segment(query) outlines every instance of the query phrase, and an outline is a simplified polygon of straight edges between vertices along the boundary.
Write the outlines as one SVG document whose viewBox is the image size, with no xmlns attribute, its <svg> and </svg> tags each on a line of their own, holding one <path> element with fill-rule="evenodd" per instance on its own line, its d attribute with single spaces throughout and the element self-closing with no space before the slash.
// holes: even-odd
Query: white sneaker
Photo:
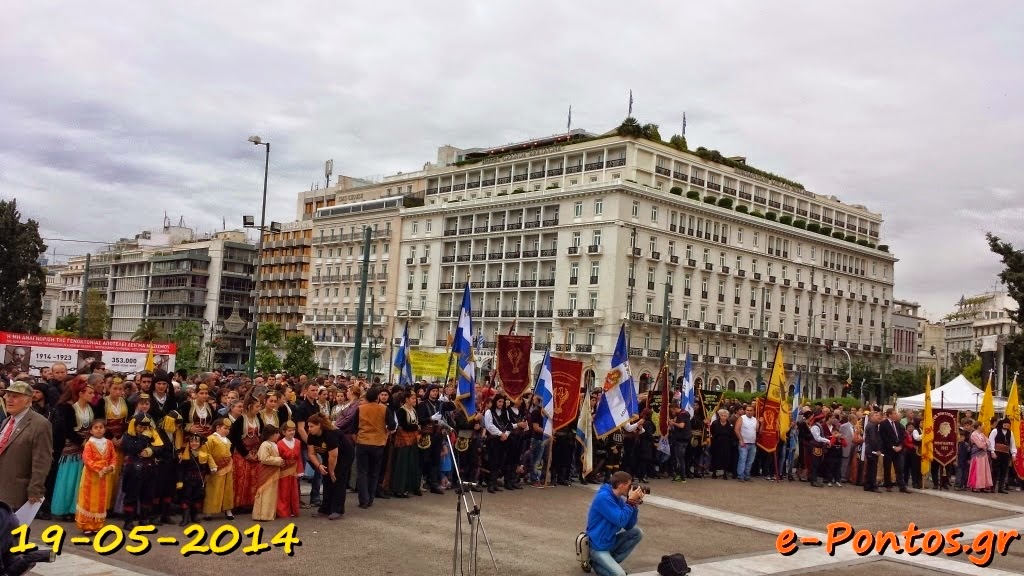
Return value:
<svg viewBox="0 0 1024 576">
<path fill-rule="evenodd" d="M 841 488 L 842 486 L 843 485 L 839 482 L 837 482 L 836 484 L 836 488 L 837 487 Z"/>
<path fill-rule="evenodd" d="M 833 487 L 834 485 L 834 483 L 830 481 L 827 485 L 829 487 Z"/>
</svg>

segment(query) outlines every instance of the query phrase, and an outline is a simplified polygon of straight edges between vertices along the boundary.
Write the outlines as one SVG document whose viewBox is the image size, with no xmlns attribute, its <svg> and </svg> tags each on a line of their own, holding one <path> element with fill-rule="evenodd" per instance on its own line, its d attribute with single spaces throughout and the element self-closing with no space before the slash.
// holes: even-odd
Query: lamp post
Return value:
<svg viewBox="0 0 1024 576">
<path fill-rule="evenodd" d="M 206 367 L 212 369 L 214 364 L 215 356 L 214 350 L 216 347 L 216 337 L 220 335 L 224 327 L 223 323 L 219 322 L 211 324 L 207 319 L 202 320 L 203 331 L 206 338 L 207 357 L 206 362 Z"/>
<path fill-rule="evenodd" d="M 265 146 L 265 166 L 260 224 L 256 258 L 253 276 L 253 300 L 252 325 L 250 337 L 250 346 L 248 360 L 248 373 L 250 378 L 254 378 L 255 370 L 255 354 L 257 343 L 258 315 L 258 303 L 260 266 L 263 243 L 263 235 L 264 231 L 268 182 L 270 143 L 262 140 L 260 136 L 250 136 L 247 140 L 256 146 Z M 245 217 L 244 222 L 251 222 L 250 217 Z"/>
</svg>

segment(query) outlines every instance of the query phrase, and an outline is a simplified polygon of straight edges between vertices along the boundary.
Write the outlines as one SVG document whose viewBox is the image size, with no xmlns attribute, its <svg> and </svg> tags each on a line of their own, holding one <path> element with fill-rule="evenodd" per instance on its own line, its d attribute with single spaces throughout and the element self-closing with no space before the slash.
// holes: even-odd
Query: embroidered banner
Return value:
<svg viewBox="0 0 1024 576">
<path fill-rule="evenodd" d="M 583 364 L 582 362 L 551 356 L 551 367 L 554 386 L 554 411 L 553 430 L 558 430 L 570 425 L 575 426 L 580 404 Z"/>
<path fill-rule="evenodd" d="M 499 335 L 497 343 L 497 369 L 502 388 L 506 395 L 516 401 L 530 386 L 530 356 L 532 348 L 532 337 L 528 335 Z"/>
<path fill-rule="evenodd" d="M 957 411 L 946 409 L 933 409 L 934 430 L 933 453 L 933 460 L 944 466 L 955 463 L 957 459 L 958 435 L 958 424 Z"/>
</svg>

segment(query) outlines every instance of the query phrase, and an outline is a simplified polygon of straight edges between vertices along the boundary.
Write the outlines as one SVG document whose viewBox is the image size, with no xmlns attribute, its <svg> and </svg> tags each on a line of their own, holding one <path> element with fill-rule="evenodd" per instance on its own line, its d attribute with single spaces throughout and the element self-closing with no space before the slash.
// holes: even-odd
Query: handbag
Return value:
<svg viewBox="0 0 1024 576">
<path fill-rule="evenodd" d="M 661 576 L 681 576 L 690 573 L 691 569 L 688 565 L 684 555 L 677 553 L 675 554 L 663 556 L 657 568 L 657 573 Z"/>
</svg>

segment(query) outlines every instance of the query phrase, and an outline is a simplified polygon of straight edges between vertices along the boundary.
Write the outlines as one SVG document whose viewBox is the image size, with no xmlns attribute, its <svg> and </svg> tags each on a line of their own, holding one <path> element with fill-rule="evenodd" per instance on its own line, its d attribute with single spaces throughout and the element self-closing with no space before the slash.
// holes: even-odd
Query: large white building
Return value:
<svg viewBox="0 0 1024 576">
<path fill-rule="evenodd" d="M 400 268 L 394 301 L 397 315 L 411 318 L 411 337 L 422 347 L 440 352 L 455 322 L 464 284 L 470 283 L 476 327 L 486 340 L 480 354 L 486 364 L 498 335 L 517 322 L 517 332 L 534 334 L 536 363 L 549 343 L 557 353 L 583 359 L 598 376 L 607 368 L 620 326 L 624 321 L 630 333 L 630 351 L 636 375 L 650 377 L 658 369 L 665 287 L 668 283 L 672 349 L 693 353 L 699 381 L 714 387 L 753 391 L 762 332 L 767 349 L 782 341 L 788 370 L 808 368 L 820 394 L 840 394 L 841 381 L 835 374 L 838 356 L 822 355 L 826 342 L 877 364 L 881 359 L 884 332 L 890 324 L 894 258 L 880 242 L 881 215 L 750 171 L 737 158 L 720 164 L 652 141 L 609 135 L 598 137 L 577 133 L 483 150 L 440 149 L 438 163 L 418 172 L 387 177 L 373 188 L 420 196 L 425 204 L 381 214 L 381 225 L 400 214 L 400 227 L 387 237 L 401 246 L 389 269 Z"/>
<path fill-rule="evenodd" d="M 1008 316 L 1007 310 L 1017 310 L 1017 302 L 1004 291 L 994 291 L 963 298 L 956 304 L 957 310 L 945 317 L 945 351 L 950 362 L 960 353 L 966 351 L 976 355 L 981 352 L 995 352 L 996 379 L 996 391 L 1006 390 L 1006 378 L 1004 362 L 1004 346 L 1009 336 L 1016 334 L 1019 328 L 1014 320 Z"/>
</svg>

